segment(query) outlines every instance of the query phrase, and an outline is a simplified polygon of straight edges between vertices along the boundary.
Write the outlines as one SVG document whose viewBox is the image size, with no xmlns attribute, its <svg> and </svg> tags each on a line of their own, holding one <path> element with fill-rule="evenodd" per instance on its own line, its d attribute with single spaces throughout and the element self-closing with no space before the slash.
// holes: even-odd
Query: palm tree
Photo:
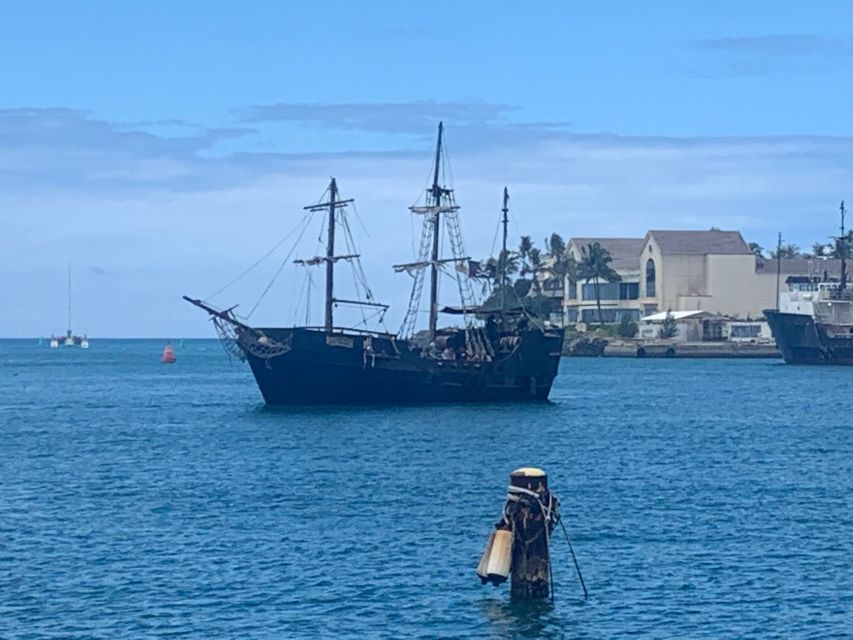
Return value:
<svg viewBox="0 0 853 640">
<path fill-rule="evenodd" d="M 567 250 L 566 244 L 562 237 L 556 233 L 552 233 L 550 237 L 546 239 L 546 244 L 548 248 L 547 252 L 549 256 L 556 258 L 563 256 Z"/>
<path fill-rule="evenodd" d="M 490 293 L 490 298 L 499 296 L 501 292 L 512 292 L 512 275 L 519 271 L 519 257 L 517 253 L 511 251 L 501 252 L 498 258 L 491 257 L 480 262 L 478 270 L 473 277 L 482 281 L 482 294 Z"/>
<path fill-rule="evenodd" d="M 600 286 L 601 280 L 610 283 L 621 281 L 621 276 L 611 267 L 612 257 L 606 249 L 601 246 L 597 241 L 581 248 L 582 256 L 580 266 L 580 277 L 584 278 L 588 285 L 591 281 L 594 285 L 598 314 L 599 324 L 603 324 L 600 297 Z"/>
<path fill-rule="evenodd" d="M 519 272 L 519 257 L 517 253 L 507 250 L 506 252 L 501 251 L 499 256 L 495 263 L 495 272 L 494 281 L 496 285 L 496 290 L 502 290 L 506 287 L 510 287 L 511 275 Z"/>
<path fill-rule="evenodd" d="M 535 295 L 539 295 L 541 291 L 540 283 L 538 279 L 538 274 L 542 268 L 542 255 L 540 249 L 533 247 L 528 254 L 529 263 L 522 270 L 521 275 L 530 274 L 532 280 L 531 285 Z"/>
<path fill-rule="evenodd" d="M 534 247 L 533 243 L 530 236 L 521 236 L 518 252 L 518 255 L 521 261 L 521 269 L 523 270 L 529 258 L 530 254 Z"/>
<path fill-rule="evenodd" d="M 771 259 L 776 259 L 779 257 L 787 259 L 801 257 L 800 248 L 795 244 L 784 244 L 778 249 L 772 250 L 770 254 Z"/>
<path fill-rule="evenodd" d="M 521 236 L 518 254 L 519 260 L 519 274 L 522 280 L 527 280 L 526 276 L 530 276 L 529 285 L 521 285 L 526 292 L 532 289 L 535 295 L 540 295 L 540 284 L 537 278 L 537 274 L 541 270 L 542 262 L 542 252 L 534 246 L 530 236 Z"/>
<path fill-rule="evenodd" d="M 566 244 L 560 235 L 556 233 L 552 233 L 550 237 L 545 239 L 547 249 L 545 255 L 547 259 L 548 265 L 538 267 L 537 270 L 546 272 L 546 277 L 545 282 L 547 287 L 553 287 L 554 280 L 559 280 L 561 287 L 564 279 L 568 272 L 568 256 Z M 545 261 L 540 260 L 540 264 Z"/>
</svg>

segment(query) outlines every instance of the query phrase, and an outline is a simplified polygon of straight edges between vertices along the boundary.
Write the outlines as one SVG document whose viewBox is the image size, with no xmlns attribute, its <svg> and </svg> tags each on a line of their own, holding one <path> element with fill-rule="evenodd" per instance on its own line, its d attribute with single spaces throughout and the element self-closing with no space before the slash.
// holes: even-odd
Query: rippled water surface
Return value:
<svg viewBox="0 0 853 640">
<path fill-rule="evenodd" d="M 853 637 L 853 368 L 799 368 L 768 361 L 565 359 L 549 405 L 520 407 L 456 406 L 430 408 L 272 410 L 263 408 L 247 366 L 230 363 L 215 341 L 193 341 L 176 347 L 177 365 L 160 365 L 160 341 L 93 341 L 91 350 L 49 349 L 32 341 L 4 341 L 0 351 L 0 637 L 195 638 L 434 637 L 716 638 L 720 637 Z M 537 606 L 510 603 L 507 587 L 482 587 L 473 572 L 491 525 L 500 515 L 510 470 L 526 464 L 545 467 L 563 508 L 591 597 L 584 603 L 566 545 L 555 537 L 556 603 Z"/>
</svg>

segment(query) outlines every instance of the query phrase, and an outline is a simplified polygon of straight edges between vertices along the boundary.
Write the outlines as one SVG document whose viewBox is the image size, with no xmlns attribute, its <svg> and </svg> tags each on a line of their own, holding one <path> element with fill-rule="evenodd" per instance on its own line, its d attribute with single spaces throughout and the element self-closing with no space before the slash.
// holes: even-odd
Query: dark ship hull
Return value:
<svg viewBox="0 0 853 640">
<path fill-rule="evenodd" d="M 265 402 L 270 405 L 328 405 L 442 403 L 469 402 L 526 402 L 547 400 L 559 365 L 563 332 L 544 333 L 535 329 L 527 330 L 506 340 L 490 360 L 447 359 L 425 356 L 407 341 L 382 334 L 371 334 L 346 331 L 327 333 L 321 329 L 293 328 L 266 328 L 238 332 L 236 342 L 250 366 Z M 274 344 L 273 350 L 259 348 L 257 335 L 261 335 L 261 346 Z"/>
<path fill-rule="evenodd" d="M 765 310 L 764 313 L 773 335 L 786 363 L 791 364 L 836 365 L 853 365 L 853 336 L 849 327 L 843 327 L 843 331 L 839 331 L 839 327 L 834 327 L 816 322 L 811 315 L 785 313 L 774 310 Z"/>
</svg>

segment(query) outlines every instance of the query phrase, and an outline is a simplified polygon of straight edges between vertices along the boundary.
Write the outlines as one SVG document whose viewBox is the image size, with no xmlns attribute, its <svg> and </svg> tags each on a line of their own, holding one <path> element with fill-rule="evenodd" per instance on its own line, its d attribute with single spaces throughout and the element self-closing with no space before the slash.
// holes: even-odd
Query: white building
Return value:
<svg viewBox="0 0 853 640">
<path fill-rule="evenodd" d="M 699 311 L 684 311 L 660 312 L 642 318 L 638 326 L 638 335 L 639 339 L 652 340 L 660 338 L 661 331 L 668 315 L 675 321 L 676 334 L 670 338 L 677 342 L 700 342 L 704 340 L 717 340 L 722 333 L 721 328 L 720 316 L 707 311 L 697 310 Z"/>
</svg>

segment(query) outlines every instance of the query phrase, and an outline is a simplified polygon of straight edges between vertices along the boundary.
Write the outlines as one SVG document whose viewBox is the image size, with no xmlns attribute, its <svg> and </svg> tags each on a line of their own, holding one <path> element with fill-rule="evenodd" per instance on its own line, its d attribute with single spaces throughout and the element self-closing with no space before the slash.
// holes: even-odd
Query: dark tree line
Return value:
<svg viewBox="0 0 853 640">
<path fill-rule="evenodd" d="M 537 248 L 530 236 L 522 236 L 517 250 L 501 251 L 497 258 L 490 258 L 479 263 L 478 271 L 475 275 L 483 281 L 484 291 L 492 293 L 484 305 L 493 306 L 505 301 L 509 304 L 520 304 L 538 313 L 550 311 L 553 297 L 543 295 L 545 291 L 563 290 L 563 283 L 567 278 L 571 287 L 581 281 L 594 286 L 599 323 L 602 323 L 601 297 L 600 286 L 602 282 L 611 283 L 620 281 L 622 277 L 611 267 L 612 255 L 596 241 L 582 248 L 580 260 L 576 260 L 569 252 L 565 241 L 558 233 L 552 233 L 544 242 L 544 251 Z"/>
<path fill-rule="evenodd" d="M 804 251 L 797 245 L 793 243 L 786 243 L 767 252 L 760 244 L 753 242 L 749 243 L 750 250 L 758 257 L 771 259 L 784 258 L 801 258 L 805 259 L 824 258 L 840 259 L 847 247 L 853 245 L 853 230 L 845 234 L 844 241 L 838 237 L 831 243 L 824 244 L 819 242 L 813 243 L 810 251 Z M 844 255 L 848 259 L 850 255 Z"/>
</svg>

